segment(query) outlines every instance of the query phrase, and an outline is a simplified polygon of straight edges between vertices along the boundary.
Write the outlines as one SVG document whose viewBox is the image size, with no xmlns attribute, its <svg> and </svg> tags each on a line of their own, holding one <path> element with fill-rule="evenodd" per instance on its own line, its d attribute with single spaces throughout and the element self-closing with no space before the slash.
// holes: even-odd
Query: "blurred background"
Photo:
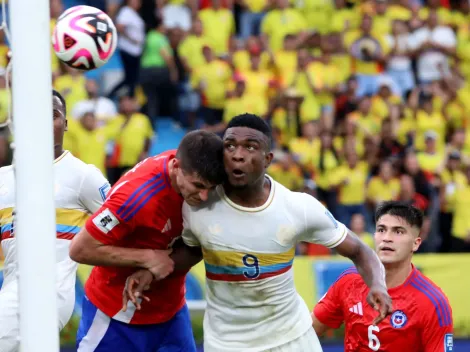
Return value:
<svg viewBox="0 0 470 352">
<path fill-rule="evenodd" d="M 273 178 L 292 190 L 306 192 L 322 201 L 336 217 L 372 247 L 374 227 L 373 210 L 379 202 L 395 199 L 410 202 L 424 211 L 426 219 L 422 235 L 425 240 L 416 259 L 417 266 L 441 287 L 449 298 L 453 309 L 455 333 L 464 351 L 470 348 L 470 302 L 470 281 L 464 271 L 470 264 L 470 89 L 470 0 L 74 0 L 51 0 L 51 32 L 58 16 L 67 8 L 81 4 L 101 8 L 113 18 L 120 35 L 117 53 L 104 67 L 84 74 L 60 64 L 52 51 L 53 86 L 66 98 L 69 126 L 64 147 L 84 161 L 96 165 L 113 184 L 127 170 L 146 157 L 175 147 L 188 130 L 199 128 L 221 134 L 232 117 L 245 112 L 255 113 L 268 121 L 274 130 L 274 161 L 268 171 Z M 315 245 L 302 243 L 298 246 L 295 266 L 296 286 L 310 308 L 349 263 L 337 259 L 329 250 Z M 202 338 L 201 318 L 204 306 L 204 268 L 198 265 L 187 278 L 187 295 L 192 305 L 195 334 L 199 343 Z M 85 283 L 90 267 L 81 266 L 78 275 L 76 313 L 62 334 L 63 346 L 73 346 Z M 0 166 L 11 164 L 10 137 L 6 129 L 0 129 Z M 9 95 L 4 76 L 0 76 L 0 123 L 7 119 Z M 341 351 L 342 331 L 328 334 L 324 351 Z M 0 33 L 0 69 L 8 63 L 8 44 Z"/>
</svg>

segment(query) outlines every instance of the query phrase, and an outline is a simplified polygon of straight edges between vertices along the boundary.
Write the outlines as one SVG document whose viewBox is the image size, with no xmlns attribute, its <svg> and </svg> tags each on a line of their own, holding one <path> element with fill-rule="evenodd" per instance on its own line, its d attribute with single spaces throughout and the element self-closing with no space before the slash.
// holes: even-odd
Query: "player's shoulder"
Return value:
<svg viewBox="0 0 470 352">
<path fill-rule="evenodd" d="M 100 182 L 106 180 L 102 173 L 96 166 L 92 164 L 88 164 L 76 157 L 69 151 L 65 151 L 63 155 L 56 161 L 59 167 L 59 171 L 62 170 L 66 171 L 68 179 L 72 179 L 76 178 L 77 182 L 82 182 L 84 178 L 89 177 L 93 177 L 99 180 Z"/>
<path fill-rule="evenodd" d="M 7 165 L 9 166 L 0 167 L 0 175 L 2 175 L 2 177 L 5 177 L 9 174 L 14 174 L 14 169 L 13 165 Z"/>
<path fill-rule="evenodd" d="M 432 319 L 436 319 L 440 327 L 452 325 L 452 311 L 447 297 L 440 287 L 418 270 L 415 269 L 406 285 L 409 289 L 413 291 L 413 295 L 415 298 L 415 303 L 421 311 L 430 313 Z"/>
<path fill-rule="evenodd" d="M 358 272 L 355 266 L 351 266 L 342 272 L 334 282 L 333 285 L 343 287 L 352 283 L 363 282 L 362 278 Z"/>
</svg>

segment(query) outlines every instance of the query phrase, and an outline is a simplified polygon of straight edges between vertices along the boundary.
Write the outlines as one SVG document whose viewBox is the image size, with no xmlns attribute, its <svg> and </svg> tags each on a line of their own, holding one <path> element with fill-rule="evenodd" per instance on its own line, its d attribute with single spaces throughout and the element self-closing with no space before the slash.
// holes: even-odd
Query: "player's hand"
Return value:
<svg viewBox="0 0 470 352">
<path fill-rule="evenodd" d="M 148 302 L 150 298 L 144 295 L 143 291 L 150 289 L 150 285 L 154 278 L 152 273 L 148 270 L 144 269 L 136 272 L 127 278 L 125 287 L 123 291 L 123 295 L 122 302 L 123 304 L 122 311 L 126 312 L 127 308 L 127 304 L 129 300 L 135 305 L 137 310 L 142 309 L 140 304 L 142 299 Z"/>
<path fill-rule="evenodd" d="M 154 276 L 156 280 L 161 280 L 165 278 L 173 272 L 174 268 L 174 261 L 170 257 L 172 250 L 171 249 L 167 250 L 152 250 L 145 266 L 145 268 L 149 270 Z"/>
<path fill-rule="evenodd" d="M 377 325 L 388 315 L 392 313 L 392 301 L 385 287 L 380 285 L 376 285 L 371 287 L 369 293 L 367 297 L 367 301 L 375 310 L 379 312 L 379 315 L 374 319 L 373 324 Z"/>
</svg>

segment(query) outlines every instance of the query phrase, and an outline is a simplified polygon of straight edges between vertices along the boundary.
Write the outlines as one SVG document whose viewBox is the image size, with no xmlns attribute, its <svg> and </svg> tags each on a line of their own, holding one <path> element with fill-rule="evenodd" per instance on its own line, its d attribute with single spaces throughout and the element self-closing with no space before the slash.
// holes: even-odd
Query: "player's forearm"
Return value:
<svg viewBox="0 0 470 352">
<path fill-rule="evenodd" d="M 100 245 L 95 247 L 89 246 L 70 246 L 70 255 L 71 259 L 79 263 L 97 266 L 137 267 L 146 268 L 147 259 L 151 250 L 147 249 L 140 249 L 116 247 L 117 246 Z"/>
<path fill-rule="evenodd" d="M 175 271 L 187 271 L 191 269 L 191 268 L 202 260 L 202 252 L 200 247 L 190 247 L 186 245 L 183 245 L 175 249 L 174 249 L 170 257 L 174 262 L 175 267 Z"/>
<path fill-rule="evenodd" d="M 375 285 L 386 286 L 385 281 L 385 271 L 383 266 L 375 252 L 364 243 L 353 233 L 350 230 L 346 238 L 336 249 L 338 253 L 352 260 L 367 286 L 371 287 Z"/>
<path fill-rule="evenodd" d="M 385 278 L 385 271 L 383 266 L 375 252 L 373 250 L 363 243 L 362 242 L 360 248 L 358 251 L 357 255 L 350 258 L 354 263 L 359 273 L 369 288 L 375 285 L 386 287 Z"/>
</svg>

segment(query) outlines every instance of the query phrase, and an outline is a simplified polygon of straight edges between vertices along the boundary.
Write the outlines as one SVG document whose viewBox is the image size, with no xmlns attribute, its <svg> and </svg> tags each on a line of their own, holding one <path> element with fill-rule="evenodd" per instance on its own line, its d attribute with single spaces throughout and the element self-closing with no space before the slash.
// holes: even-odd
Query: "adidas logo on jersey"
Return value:
<svg viewBox="0 0 470 352">
<path fill-rule="evenodd" d="M 163 233 L 167 232 L 171 230 L 171 221 L 172 220 L 168 219 L 164 227 L 161 232 Z"/>
<path fill-rule="evenodd" d="M 354 306 L 349 308 L 349 311 L 359 315 L 362 316 L 363 316 L 363 314 L 362 303 L 360 302 L 354 305 Z"/>
</svg>

